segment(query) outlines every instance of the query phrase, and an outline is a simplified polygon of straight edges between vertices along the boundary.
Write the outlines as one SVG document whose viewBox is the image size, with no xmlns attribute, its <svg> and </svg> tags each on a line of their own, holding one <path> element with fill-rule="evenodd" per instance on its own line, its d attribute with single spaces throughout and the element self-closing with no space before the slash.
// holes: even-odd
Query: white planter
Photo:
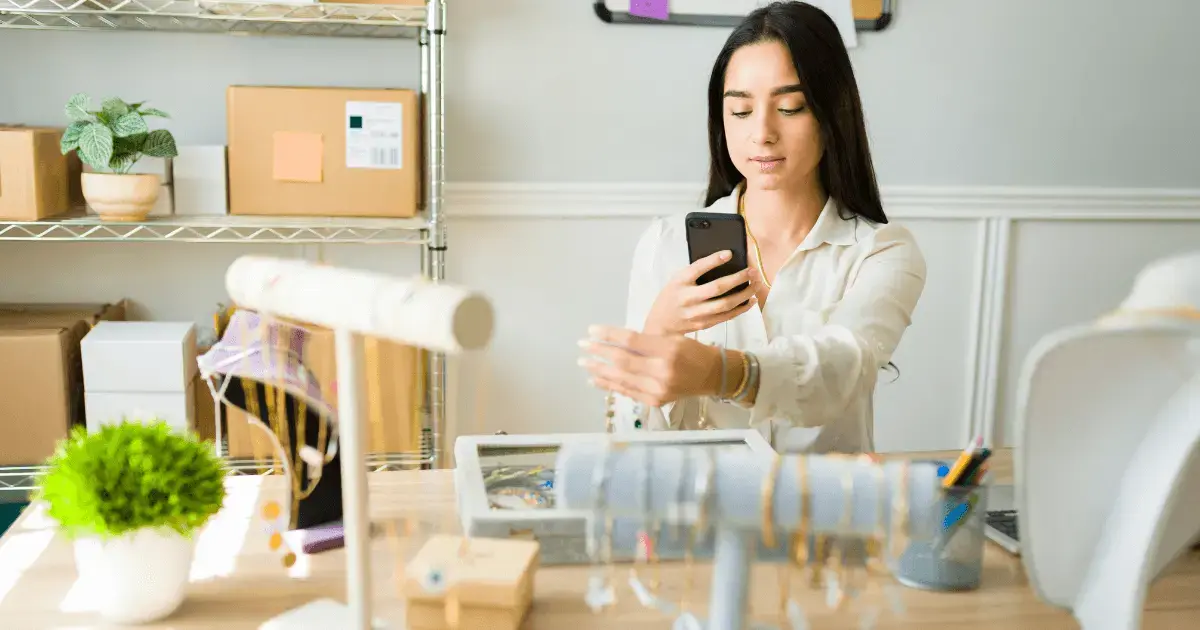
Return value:
<svg viewBox="0 0 1200 630">
<path fill-rule="evenodd" d="M 123 221 L 140 221 L 146 218 L 153 209 L 160 193 L 162 185 L 160 176 L 152 174 L 117 174 L 84 172 L 81 179 L 83 196 L 88 205 L 102 220 Z"/>
<path fill-rule="evenodd" d="M 108 539 L 82 538 L 75 541 L 76 562 L 80 579 L 94 595 L 101 615 L 108 621 L 125 624 L 145 623 L 161 619 L 173 613 L 183 601 L 189 578 L 194 546 L 194 541 L 169 530 L 143 529 L 121 537 Z"/>
</svg>

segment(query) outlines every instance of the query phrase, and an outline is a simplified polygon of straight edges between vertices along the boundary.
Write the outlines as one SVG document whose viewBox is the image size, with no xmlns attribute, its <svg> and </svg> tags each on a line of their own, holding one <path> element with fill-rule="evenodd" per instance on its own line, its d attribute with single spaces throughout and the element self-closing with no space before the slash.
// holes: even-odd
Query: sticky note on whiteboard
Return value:
<svg viewBox="0 0 1200 630">
<path fill-rule="evenodd" d="M 630 15 L 659 20 L 667 20 L 669 16 L 669 0 L 630 0 L 630 7 L 629 11 Z"/>
</svg>

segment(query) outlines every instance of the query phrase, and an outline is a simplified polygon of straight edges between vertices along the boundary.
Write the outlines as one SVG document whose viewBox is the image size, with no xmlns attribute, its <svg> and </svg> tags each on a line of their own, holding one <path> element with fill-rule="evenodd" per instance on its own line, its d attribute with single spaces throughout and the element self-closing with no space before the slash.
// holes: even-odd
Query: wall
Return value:
<svg viewBox="0 0 1200 630">
<path fill-rule="evenodd" d="M 1151 10 L 1129 2 L 901 0 L 896 23 L 885 33 L 864 35 L 853 55 L 889 211 L 913 226 L 930 262 L 930 285 L 898 356 L 900 380 L 880 387 L 877 435 L 883 450 L 960 447 L 970 423 L 1008 425 L 1020 359 L 1040 334 L 1111 308 L 1144 261 L 1200 243 L 1198 182 L 1200 133 L 1190 110 L 1200 91 L 1191 60 L 1200 58 L 1200 43 L 1189 35 L 1200 5 L 1186 0 L 1158 0 Z M 450 279 L 485 288 L 499 306 L 499 332 L 491 355 L 460 365 L 453 405 L 465 430 L 575 431 L 601 426 L 600 399 L 574 365 L 576 340 L 590 323 L 620 321 L 630 251 L 647 217 L 687 206 L 695 197 L 706 166 L 702 96 L 712 58 L 725 36 L 721 30 L 604 26 L 583 0 L 451 0 L 447 58 Z M 0 38 L 0 58 L 24 61 L 0 66 L 0 120 L 57 124 L 65 98 L 77 91 L 149 100 L 172 113 L 181 144 L 224 141 L 224 86 L 234 83 L 415 87 L 417 50 L 410 42 L 233 37 L 179 34 L 6 32 Z M 0 249 L 0 301 L 135 298 L 147 317 L 198 320 L 222 297 L 221 268 L 241 252 L 258 251 L 316 256 L 316 249 L 213 245 L 5 243 Z M 331 262 L 405 272 L 416 271 L 416 249 L 337 246 L 322 253 Z"/>
</svg>

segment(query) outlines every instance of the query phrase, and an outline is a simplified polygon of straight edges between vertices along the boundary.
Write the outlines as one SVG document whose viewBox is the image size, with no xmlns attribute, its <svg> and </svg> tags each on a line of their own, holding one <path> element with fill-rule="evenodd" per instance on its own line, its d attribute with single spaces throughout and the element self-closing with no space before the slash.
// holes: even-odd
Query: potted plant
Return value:
<svg viewBox="0 0 1200 630">
<path fill-rule="evenodd" d="M 47 505 L 47 513 L 74 544 L 79 577 L 98 595 L 99 612 L 106 620 L 119 623 L 144 623 L 168 616 L 182 603 L 189 577 L 195 534 L 221 507 L 225 496 L 225 467 L 212 445 L 190 434 L 177 433 L 162 421 L 110 424 L 91 434 L 83 427 L 76 428 L 49 459 L 47 471 L 39 480 L 33 497 Z"/>
<path fill-rule="evenodd" d="M 136 221 L 144 219 L 154 207 L 162 186 L 158 175 L 130 173 L 131 168 L 144 156 L 172 159 L 178 155 L 175 139 L 167 129 L 149 129 L 147 118 L 169 118 L 167 113 L 140 103 L 128 103 L 118 98 L 105 99 L 98 110 L 92 110 L 91 98 L 83 93 L 72 96 L 67 102 L 66 113 L 71 123 L 62 135 L 61 150 L 64 155 L 74 151 L 93 172 L 82 173 L 82 191 L 86 202 L 103 220 Z"/>
</svg>

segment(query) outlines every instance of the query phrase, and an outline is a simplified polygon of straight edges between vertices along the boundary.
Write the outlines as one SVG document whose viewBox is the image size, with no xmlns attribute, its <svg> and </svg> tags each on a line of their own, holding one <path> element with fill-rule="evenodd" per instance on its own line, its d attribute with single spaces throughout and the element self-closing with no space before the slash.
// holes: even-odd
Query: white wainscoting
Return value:
<svg viewBox="0 0 1200 630">
<path fill-rule="evenodd" d="M 895 383 L 885 376 L 877 394 L 877 447 L 887 451 L 959 448 L 974 431 L 983 430 L 1003 445 L 1010 433 L 1012 402 L 1022 359 L 1038 338 L 1054 329 L 1089 319 L 1114 307 L 1126 293 L 1135 273 L 1150 260 L 1200 246 L 1200 191 L 976 188 L 885 188 L 888 215 L 912 227 L 929 261 L 929 281 L 912 326 L 894 359 L 902 371 Z M 446 190 L 449 230 L 448 279 L 487 291 L 497 307 L 497 333 L 489 353 L 453 362 L 449 380 L 452 433 L 594 431 L 603 426 L 602 395 L 589 388 L 577 363 L 577 341 L 591 324 L 622 322 L 630 253 L 648 218 L 698 206 L 700 184 L 537 184 L 451 183 Z M 11 242 L 0 245 L 0 301 L 100 301 L 125 296 L 137 303 L 136 315 L 159 320 L 193 320 L 205 326 L 213 305 L 223 300 L 223 269 L 241 253 L 317 257 L 315 247 L 258 245 Z M 330 263 L 401 273 L 417 272 L 417 249 L 409 246 L 329 246 L 319 253 Z"/>
<path fill-rule="evenodd" d="M 893 383 L 884 378 L 877 395 L 876 435 L 880 451 L 958 449 L 972 436 L 982 433 L 997 445 L 1009 443 L 1015 385 L 1025 354 L 1041 336 L 1057 328 L 1090 319 L 1114 307 L 1124 295 L 1138 270 L 1152 259 L 1200 247 L 1200 190 L 895 187 L 883 190 L 888 216 L 913 228 L 929 262 L 927 291 L 895 359 L 902 373 Z M 696 208 L 702 186 L 673 184 L 458 184 L 449 186 L 447 200 L 451 218 L 451 275 L 496 292 L 503 321 L 493 360 L 503 362 L 505 394 L 484 394 L 490 406 L 485 419 L 471 424 L 515 432 L 539 430 L 595 430 L 600 420 L 599 396 L 576 386 L 581 376 L 570 369 L 574 340 L 589 322 L 619 319 L 629 249 L 646 218 Z M 502 249 L 525 262 L 502 262 L 490 271 L 481 267 Z M 522 284 L 497 277 L 506 266 L 530 274 Z M 533 318 L 510 323 L 520 308 Z M 477 282 L 490 275 L 495 282 Z"/>
</svg>

